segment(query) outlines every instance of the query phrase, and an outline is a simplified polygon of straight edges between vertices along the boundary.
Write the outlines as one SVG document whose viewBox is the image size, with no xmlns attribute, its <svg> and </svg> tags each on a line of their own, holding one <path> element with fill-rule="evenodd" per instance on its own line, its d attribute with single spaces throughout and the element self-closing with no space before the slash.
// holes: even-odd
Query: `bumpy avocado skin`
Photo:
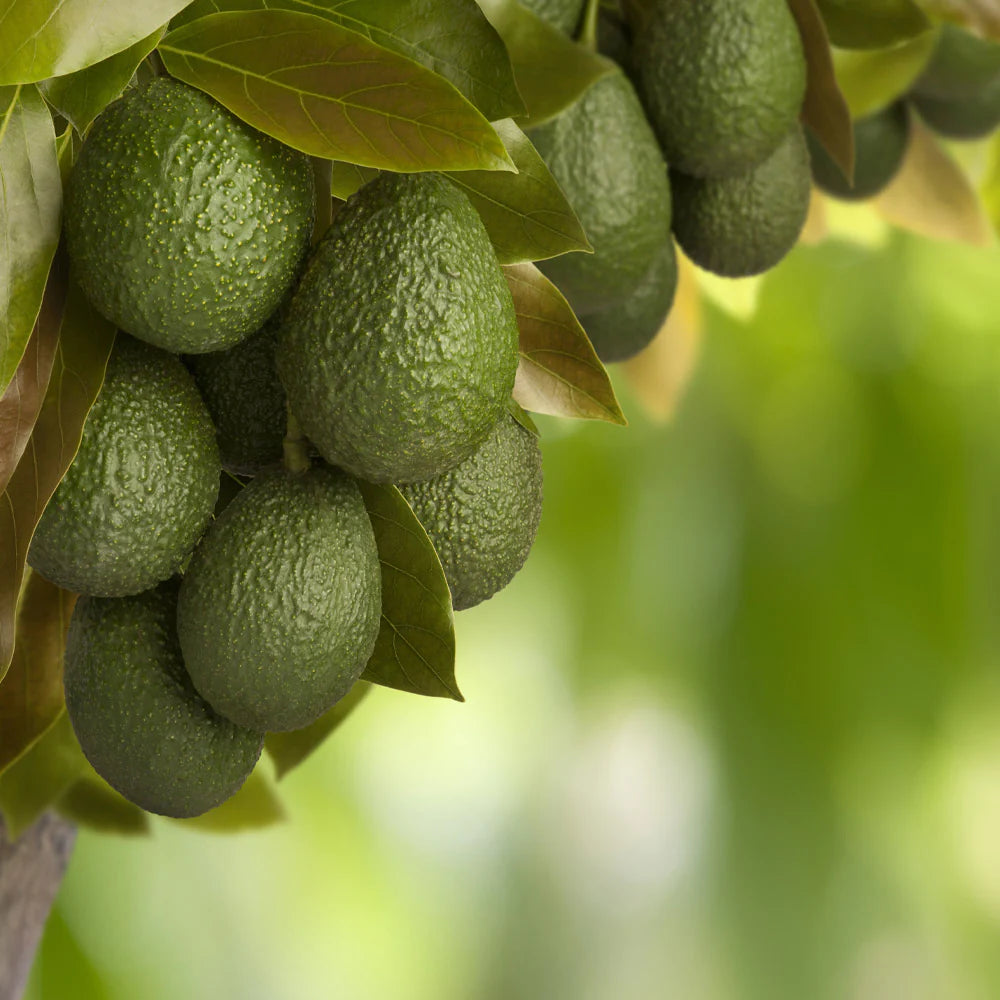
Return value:
<svg viewBox="0 0 1000 1000">
<path fill-rule="evenodd" d="M 506 415 L 479 449 L 458 467 L 431 481 L 399 487 L 429 535 L 441 559 L 456 611 L 479 604 L 507 585 L 524 564 L 534 540 L 541 515 L 543 482 L 541 452 L 537 436 Z"/>
<path fill-rule="evenodd" d="M 278 305 L 294 276 L 310 240 L 314 210 L 312 173 L 308 158 L 242 123 L 206 94 L 171 78 L 159 78 L 126 93 L 100 116 L 89 134 L 69 182 L 64 213 L 67 247 L 84 291 L 100 312 L 134 336 L 174 352 L 198 353 L 230 347 L 259 328 Z"/>
<path fill-rule="evenodd" d="M 796 125 L 779 147 L 768 159 L 745 175 L 731 178 L 703 179 L 671 174 L 675 197 L 674 234 L 688 257 L 701 267 L 727 277 L 749 276 L 771 269 L 795 245 L 806 219 L 810 199 L 811 179 L 808 152 L 801 128 Z"/>
<path fill-rule="evenodd" d="M 176 574 L 209 523 L 218 494 L 220 463 L 213 424 L 191 376 L 176 357 L 119 333 L 108 364 L 104 385 L 87 419 L 78 453 L 40 519 L 29 552 L 28 563 L 41 575 L 69 591 L 107 597 L 137 594 Z"/>
<path fill-rule="evenodd" d="M 990 134 L 1000 125 L 1000 76 L 979 92 L 969 97 L 954 99 L 940 99 L 917 94 L 913 95 L 912 100 L 921 117 L 930 128 L 944 137 L 959 140 L 968 140 L 981 138 Z"/>
<path fill-rule="evenodd" d="M 520 0 L 523 4 L 544 20 L 568 35 L 574 35 L 579 24 L 586 0 Z"/>
<path fill-rule="evenodd" d="M 744 173 L 771 155 L 796 120 L 805 94 L 806 64 L 797 26 L 785 0 L 656 0 L 633 40 L 645 106 L 670 166 L 691 176 L 718 177 Z"/>
<path fill-rule="evenodd" d="M 264 473 L 232 500 L 198 546 L 182 582 L 178 607 L 178 633 L 186 664 L 196 689 L 217 711 L 241 725 L 260 730 L 290 730 L 310 724 L 344 695 L 358 678 L 374 648 L 381 615 L 381 575 L 373 530 L 356 483 L 338 470 L 319 465 L 304 474 Z"/>
<path fill-rule="evenodd" d="M 847 200 L 860 200 L 872 197 L 885 188 L 898 172 L 908 145 L 910 130 L 909 110 L 904 102 L 899 102 L 853 123 L 855 154 L 854 183 L 850 185 L 836 164 L 811 132 L 806 131 L 813 179 L 819 188 L 835 197 Z"/>
<path fill-rule="evenodd" d="M 531 138 L 577 214 L 594 249 L 594 254 L 569 253 L 539 264 L 544 273 L 557 284 L 577 313 L 597 310 L 626 299 L 648 270 L 650 262 L 671 229 L 671 197 L 667 168 L 631 83 L 618 72 L 602 77 L 560 116 L 531 133 Z"/>
<path fill-rule="evenodd" d="M 263 744 L 263 734 L 240 727 L 219 715 L 197 694 L 184 668 L 175 628 L 177 585 L 172 581 L 140 595 L 116 599 L 82 597 L 75 607 L 67 638 L 64 679 L 67 713 L 85 755 L 98 773 L 129 800 L 147 811 L 174 817 L 192 817 L 213 808 L 238 791 L 258 760 Z"/>
<path fill-rule="evenodd" d="M 259 331 L 229 350 L 190 356 L 186 360 L 213 420 L 223 466 L 235 474 L 252 475 L 281 463 L 287 416 L 286 394 L 277 374 L 274 358 L 277 331 L 274 322 L 269 322 Z"/>
<path fill-rule="evenodd" d="M 649 345 L 664 324 L 673 302 L 678 279 L 676 254 L 672 240 L 668 238 L 654 259 L 646 275 L 631 296 L 620 305 L 583 316 L 580 320 L 600 359 L 606 363 L 618 362 L 633 357 Z"/>
<path fill-rule="evenodd" d="M 941 27 L 935 48 L 926 66 L 912 87 L 913 92 L 923 97 L 946 101 L 974 98 L 981 92 L 995 83 L 1000 75 L 1000 47 L 997 43 L 975 35 L 957 26 L 945 23 Z"/>
<path fill-rule="evenodd" d="M 372 482 L 409 482 L 431 478 L 460 463 L 483 441 L 500 416 L 512 389 L 518 360 L 518 331 L 511 293 L 480 218 L 465 195 L 443 177 L 434 174 L 406 175 L 385 173 L 349 198 L 310 260 L 278 335 L 277 365 L 292 410 L 306 434 L 326 460 Z"/>
</svg>

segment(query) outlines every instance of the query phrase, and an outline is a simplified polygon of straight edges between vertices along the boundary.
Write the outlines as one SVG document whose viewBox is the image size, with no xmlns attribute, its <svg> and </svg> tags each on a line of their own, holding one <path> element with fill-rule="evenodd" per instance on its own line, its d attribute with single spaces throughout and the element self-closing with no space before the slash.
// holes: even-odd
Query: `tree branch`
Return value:
<svg viewBox="0 0 1000 1000">
<path fill-rule="evenodd" d="M 0 1000 L 20 1000 L 24 990 L 45 923 L 65 871 L 75 838 L 75 827 L 52 813 L 46 813 L 14 842 L 9 841 L 0 817 Z"/>
</svg>

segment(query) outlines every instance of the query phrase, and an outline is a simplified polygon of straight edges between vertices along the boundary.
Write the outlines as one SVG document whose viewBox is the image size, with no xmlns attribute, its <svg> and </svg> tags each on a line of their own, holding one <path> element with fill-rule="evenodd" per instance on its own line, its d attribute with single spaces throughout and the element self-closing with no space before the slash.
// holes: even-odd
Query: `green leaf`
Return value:
<svg viewBox="0 0 1000 1000">
<path fill-rule="evenodd" d="M 150 831 L 149 815 L 141 808 L 128 801 L 103 780 L 88 764 L 84 774 L 76 779 L 53 803 L 53 808 L 61 815 L 72 822 L 101 832 L 125 835 L 147 835 Z"/>
<path fill-rule="evenodd" d="M 266 827 L 285 820 L 287 815 L 272 783 L 265 775 L 259 764 L 238 792 L 220 805 L 199 816 L 185 819 L 172 819 L 171 821 L 188 827 L 214 833 L 226 833 Z"/>
<path fill-rule="evenodd" d="M 807 88 L 801 116 L 848 180 L 853 181 L 855 152 L 853 130 L 849 108 L 837 82 L 829 39 L 815 0 L 787 0 L 797 23 L 807 61 Z"/>
<path fill-rule="evenodd" d="M 53 107 L 81 134 L 110 102 L 120 96 L 140 64 L 155 47 L 166 29 L 165 24 L 133 45 L 93 65 L 69 75 L 54 77 L 41 82 L 38 86 L 48 103 Z"/>
<path fill-rule="evenodd" d="M 508 400 L 507 407 L 508 411 L 515 420 L 523 427 L 539 438 L 540 433 L 535 423 L 528 413 L 512 398 Z"/>
<path fill-rule="evenodd" d="M 309 726 L 294 731 L 269 733 L 265 739 L 265 747 L 273 761 L 278 781 L 305 760 L 339 727 L 371 690 L 371 684 L 359 680 L 337 704 Z"/>
<path fill-rule="evenodd" d="M 354 164 L 335 161 L 332 165 L 331 193 L 334 197 L 345 200 L 371 180 L 377 176 L 379 171 L 370 168 L 360 167 Z"/>
<path fill-rule="evenodd" d="M 10 836 L 15 838 L 57 800 L 64 792 L 89 766 L 76 738 L 66 713 L 62 711 L 54 725 L 33 746 L 0 776 L 0 808 Z"/>
<path fill-rule="evenodd" d="M 853 118 L 863 117 L 889 105 L 906 93 L 924 68 L 936 42 L 934 33 L 926 33 L 910 41 L 889 49 L 874 51 L 834 51 L 834 62 L 838 84 L 848 104 Z"/>
<path fill-rule="evenodd" d="M 578 99 L 586 89 L 602 76 L 618 69 L 613 62 L 572 41 L 561 32 L 515 0 L 478 0 L 480 6 L 507 46 L 514 69 L 516 83 L 527 108 L 526 123 L 528 127 L 535 127 L 552 118 Z"/>
<path fill-rule="evenodd" d="M 245 121 L 285 143 L 311 155 L 383 169 L 411 172 L 433 170 L 514 169 L 499 137 L 487 121 L 450 83 L 423 67 L 319 16 L 284 11 L 264 10 L 210 15 L 169 32 L 158 49 L 169 72 L 208 93 Z"/>
<path fill-rule="evenodd" d="M 0 398 L 0 491 L 5 488 L 24 452 L 41 409 L 53 366 L 67 293 L 68 277 L 68 262 L 63 252 L 56 255 L 50 272 L 40 311 L 26 349 L 12 380 Z"/>
<path fill-rule="evenodd" d="M 66 634 L 77 595 L 63 590 L 39 576 L 32 573 L 22 594 L 17 619 L 17 640 L 11 665 L 0 687 L 0 774 L 26 752 L 54 723 L 64 708 L 63 683 L 63 656 Z"/>
<path fill-rule="evenodd" d="M 834 45 L 849 49 L 874 49 L 887 47 L 913 38 L 931 28 L 929 20 L 914 0 L 816 0 Z"/>
<path fill-rule="evenodd" d="M 77 285 L 71 280 L 52 372 L 42 408 L 21 460 L 0 497 L 0 680 L 5 674 L 13 652 L 15 611 L 24 571 L 28 546 L 42 512 L 76 454 L 86 418 L 99 392 L 115 334 L 115 328 L 91 307 Z"/>
<path fill-rule="evenodd" d="M 0 394 L 5 390 L 21 360 L 41 305 L 48 272 L 59 238 L 62 190 L 52 118 L 35 86 L 20 87 L 0 87 L 0 316 L 5 317 L 0 327 Z"/>
<path fill-rule="evenodd" d="M 440 560 L 427 534 L 403 496 L 394 486 L 358 482 L 374 529 L 382 570 L 382 620 L 375 648 L 362 676 L 364 680 L 409 692 L 464 701 L 455 679 L 455 638 L 451 596 Z"/>
<path fill-rule="evenodd" d="M 165 23 L 186 5 L 186 0 L 40 0 L 0 0 L 0 85 L 35 82 L 54 76 L 63 76 L 97 63 L 145 38 L 158 26 Z"/>
<path fill-rule="evenodd" d="M 616 397 L 608 374 L 568 303 L 556 287 L 533 264 L 516 264 L 503 268 L 513 296 L 519 326 L 521 356 L 513 393 L 514 399 L 528 411 L 559 416 L 602 420 L 622 425 L 627 423 Z"/>
<path fill-rule="evenodd" d="M 490 120 L 523 114 L 525 107 L 516 86 L 511 62 L 503 42 L 473 0 L 197 0 L 173 21 L 176 26 L 211 13 L 240 10 L 281 9 L 317 15 L 365 36 L 377 45 L 397 52 L 411 60 L 425 66 L 450 82 Z"/>
</svg>

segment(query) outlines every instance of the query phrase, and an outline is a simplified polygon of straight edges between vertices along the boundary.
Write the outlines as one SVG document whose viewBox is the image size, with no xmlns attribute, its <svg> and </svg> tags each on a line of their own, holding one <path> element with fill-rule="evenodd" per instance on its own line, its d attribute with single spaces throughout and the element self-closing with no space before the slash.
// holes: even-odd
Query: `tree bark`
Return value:
<svg viewBox="0 0 1000 1000">
<path fill-rule="evenodd" d="M 20 1000 L 26 985 L 43 929 L 66 868 L 75 838 L 75 827 L 52 813 L 46 813 L 14 842 L 8 841 L 3 823 L 0 818 L 0 1000 Z"/>
</svg>

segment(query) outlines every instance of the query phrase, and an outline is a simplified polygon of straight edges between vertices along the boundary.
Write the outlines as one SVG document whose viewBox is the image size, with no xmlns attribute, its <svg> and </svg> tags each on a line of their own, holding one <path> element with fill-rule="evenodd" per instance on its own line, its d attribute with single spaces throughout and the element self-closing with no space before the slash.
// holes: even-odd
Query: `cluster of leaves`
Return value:
<svg viewBox="0 0 1000 1000">
<path fill-rule="evenodd" d="M 146 816 L 120 798 L 89 769 L 68 725 L 62 700 L 61 663 L 65 631 L 74 598 L 26 570 L 25 559 L 35 525 L 75 454 L 86 417 L 99 392 L 115 332 L 76 289 L 59 245 L 63 185 L 90 125 L 124 88 L 164 71 L 205 91 L 250 125 L 326 163 L 332 201 L 345 198 L 378 171 L 446 171 L 477 207 L 509 279 L 521 332 L 521 362 L 514 395 L 518 404 L 534 412 L 624 423 L 611 382 L 564 298 L 533 264 L 559 254 L 591 249 L 576 216 L 523 129 L 555 117 L 615 64 L 567 37 L 513 0 L 78 0 L 47 5 L 28 0 L 0 0 L 0 232 L 5 240 L 0 261 L 0 747 L 0 809 L 15 832 L 49 806 L 98 827 L 128 831 L 145 829 Z M 425 533 L 395 488 L 370 486 L 364 490 L 383 561 L 384 625 L 364 679 L 345 701 L 307 730 L 269 737 L 267 745 L 279 776 L 299 762 L 340 723 L 373 682 L 422 694 L 462 699 L 454 674 L 454 632 L 447 583 Z M 913 0 L 788 0 L 800 26 L 810 65 L 804 117 L 846 172 L 852 168 L 850 116 L 889 102 L 913 81 L 931 48 L 931 22 Z M 271 821 L 280 815 L 279 802 L 260 772 L 237 797 L 197 823 L 226 828 Z M 663 395 L 665 381 L 632 364 L 638 386 Z M 698 308 L 681 292 L 672 322 L 692 324 Z M 653 367 L 678 382 L 676 352 Z M 584 24 L 594 24 L 599 0 L 590 0 Z"/>
</svg>

